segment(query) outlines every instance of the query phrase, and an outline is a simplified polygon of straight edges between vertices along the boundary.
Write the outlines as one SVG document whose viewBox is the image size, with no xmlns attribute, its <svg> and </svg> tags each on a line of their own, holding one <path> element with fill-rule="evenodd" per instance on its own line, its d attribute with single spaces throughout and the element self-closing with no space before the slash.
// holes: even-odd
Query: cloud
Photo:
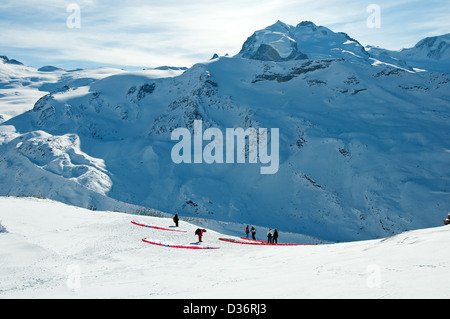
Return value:
<svg viewBox="0 0 450 319">
<path fill-rule="evenodd" d="M 1 16 L 0 29 L 5 30 L 0 38 L 0 47 L 4 50 L 22 51 L 25 58 L 35 63 L 48 64 L 52 61 L 82 61 L 101 64 L 140 66 L 177 65 L 188 66 L 211 57 L 213 53 L 234 55 L 238 53 L 243 43 L 254 31 L 265 27 L 279 20 L 294 25 L 304 20 L 309 20 L 337 31 L 344 31 L 364 44 L 371 44 L 393 49 L 400 45 L 413 45 L 425 36 L 450 29 L 448 0 L 430 0 L 426 2 L 411 0 L 401 0 L 394 2 L 385 0 L 373 1 L 381 6 L 382 25 L 380 29 L 369 29 L 366 25 L 368 3 L 352 0 L 331 1 L 303 0 L 242 0 L 218 1 L 196 0 L 186 1 L 182 0 L 131 0 L 127 1 L 85 0 L 66 1 L 54 0 L 38 3 L 33 0 L 16 1 L 4 0 L 0 3 Z M 81 7 L 81 29 L 69 29 L 65 21 L 68 17 L 67 6 L 73 2 Z"/>
</svg>

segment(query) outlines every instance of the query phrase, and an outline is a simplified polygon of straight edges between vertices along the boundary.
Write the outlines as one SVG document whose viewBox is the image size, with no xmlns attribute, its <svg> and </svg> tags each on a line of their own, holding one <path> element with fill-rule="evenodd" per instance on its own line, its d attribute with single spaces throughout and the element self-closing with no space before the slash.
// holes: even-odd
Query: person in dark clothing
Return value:
<svg viewBox="0 0 450 319">
<path fill-rule="evenodd" d="M 199 242 L 202 242 L 202 237 L 204 232 L 206 232 L 206 229 L 202 229 L 198 228 L 195 232 L 196 235 L 198 235 Z"/>
<path fill-rule="evenodd" d="M 256 234 L 256 230 L 252 225 L 251 229 L 252 239 L 255 240 L 256 240 L 255 236 Z"/>
<path fill-rule="evenodd" d="M 174 221 L 176 227 L 178 227 L 179 218 L 177 212 L 173 218 L 173 222 Z"/>
<path fill-rule="evenodd" d="M 278 233 L 277 229 L 275 229 L 273 234 L 273 238 L 272 243 L 277 243 Z"/>
<path fill-rule="evenodd" d="M 273 237 L 271 229 L 269 227 L 269 230 L 267 234 L 268 242 L 269 244 L 272 243 L 272 239 Z"/>
</svg>

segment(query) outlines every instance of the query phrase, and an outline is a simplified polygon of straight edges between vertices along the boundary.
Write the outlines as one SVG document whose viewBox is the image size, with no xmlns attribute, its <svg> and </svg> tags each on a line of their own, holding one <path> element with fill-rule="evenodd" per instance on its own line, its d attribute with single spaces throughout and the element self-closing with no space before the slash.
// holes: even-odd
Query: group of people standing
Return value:
<svg viewBox="0 0 450 319">
<path fill-rule="evenodd" d="M 267 242 L 270 244 L 277 244 L 278 234 L 278 233 L 277 229 L 274 229 L 273 233 L 272 231 L 270 227 L 267 233 Z M 251 226 L 247 225 L 245 230 L 246 236 L 248 239 L 250 232 L 252 236 L 252 240 L 256 240 L 256 230 L 254 226 Z M 195 233 L 199 238 L 199 242 L 201 242 L 203 233 L 207 231 L 204 229 L 196 229 Z M 444 219 L 444 225 L 449 225 L 450 223 L 450 213 L 448 213 L 448 215 L 446 219 Z M 179 218 L 177 213 L 173 218 L 176 227 L 178 227 Z"/>
<path fill-rule="evenodd" d="M 278 236 L 278 232 L 276 228 L 272 233 L 272 228 L 269 228 L 267 235 L 267 242 L 270 244 L 276 244 L 277 242 Z M 248 224 L 245 230 L 246 236 L 248 239 L 250 232 L 253 240 L 256 240 L 256 230 L 254 226 L 250 227 Z M 204 229 L 197 229 L 195 233 L 199 238 L 199 242 L 201 242 L 203 233 L 207 231 Z M 176 215 L 173 218 L 174 224 L 175 222 L 175 227 L 178 227 L 179 219 L 178 214 L 174 214 Z"/>
<path fill-rule="evenodd" d="M 271 228 L 269 228 L 269 230 L 267 234 L 268 242 L 269 243 L 275 244 L 277 243 L 278 233 L 277 229 L 274 229 L 273 234 Z"/>
<path fill-rule="evenodd" d="M 272 244 L 277 243 L 278 235 L 278 233 L 277 229 L 274 229 L 273 233 L 271 228 L 269 228 L 267 235 L 267 241 L 270 245 L 271 242 Z M 252 235 L 252 239 L 255 240 L 256 240 L 256 230 L 253 225 L 250 230 L 249 226 L 248 224 L 245 230 L 246 236 L 248 238 L 250 232 Z"/>
<path fill-rule="evenodd" d="M 245 230 L 246 236 L 248 238 L 250 232 L 252 235 L 252 239 L 255 240 L 256 240 L 256 230 L 252 225 L 251 229 L 249 229 L 249 225 L 248 224 Z"/>
</svg>

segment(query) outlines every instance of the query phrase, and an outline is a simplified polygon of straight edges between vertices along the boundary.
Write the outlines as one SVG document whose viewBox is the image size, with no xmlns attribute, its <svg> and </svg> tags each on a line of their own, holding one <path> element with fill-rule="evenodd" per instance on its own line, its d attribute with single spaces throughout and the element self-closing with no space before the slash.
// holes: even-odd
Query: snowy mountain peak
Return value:
<svg viewBox="0 0 450 319">
<path fill-rule="evenodd" d="M 420 56 L 429 58 L 435 60 L 450 60 L 450 33 L 440 36 L 428 37 L 420 41 L 415 45 L 413 49 L 406 49 L 405 56 L 410 57 L 416 57 Z"/>
<path fill-rule="evenodd" d="M 278 20 L 278 21 L 271 25 L 267 27 L 267 29 L 271 29 L 276 30 L 278 28 L 289 30 L 292 26 L 289 25 L 280 20 Z"/>
<path fill-rule="evenodd" d="M 300 27 L 310 27 L 312 29 L 317 29 L 317 27 L 313 22 L 309 21 L 304 21 L 300 22 L 297 26 L 297 28 Z"/>
<path fill-rule="evenodd" d="M 255 32 L 248 38 L 237 56 L 255 60 L 281 62 L 306 59 L 318 60 L 325 59 L 343 59 L 349 61 L 368 65 L 377 64 L 385 64 L 413 72 L 426 70 L 444 73 L 450 73 L 450 34 L 425 38 L 411 48 L 406 48 L 399 51 L 393 51 L 371 46 L 364 47 L 355 39 L 343 32 L 335 32 L 326 27 L 317 25 L 310 21 L 303 21 L 295 26 L 289 25 L 279 20 L 275 23 Z"/>
<path fill-rule="evenodd" d="M 399 51 L 393 51 L 375 47 L 367 47 L 371 56 L 385 62 L 390 63 L 411 69 L 423 71 L 430 71 L 442 73 L 450 73 L 450 33 L 444 35 L 424 38 L 411 48 L 406 48 Z"/>
<path fill-rule="evenodd" d="M 342 43 L 347 45 L 351 43 L 361 46 L 361 44 L 357 40 L 350 37 L 347 33 L 341 32 L 335 32 L 328 28 L 323 26 L 318 26 L 310 21 L 303 21 L 297 25 L 294 32 L 296 37 L 302 42 L 307 42 L 312 40 L 307 38 L 307 36 L 314 36 L 317 40 L 321 39 L 330 41 L 332 45 L 339 45 L 343 41 Z"/>
<path fill-rule="evenodd" d="M 256 60 L 273 61 L 277 62 L 282 61 L 306 59 L 325 59 L 332 58 L 367 61 L 368 55 L 364 48 L 357 40 L 353 39 L 344 33 L 336 33 L 326 27 L 318 26 L 310 21 L 303 21 L 295 27 L 278 21 L 276 23 L 261 30 L 257 31 L 247 39 L 238 55 L 242 57 Z"/>
<path fill-rule="evenodd" d="M 283 61 L 305 59 L 308 57 L 298 49 L 297 43 L 291 32 L 292 27 L 278 20 L 276 23 L 264 29 L 255 32 L 252 36 L 247 39 L 238 55 L 250 59 L 266 61 L 277 61 L 275 62 Z"/>
</svg>

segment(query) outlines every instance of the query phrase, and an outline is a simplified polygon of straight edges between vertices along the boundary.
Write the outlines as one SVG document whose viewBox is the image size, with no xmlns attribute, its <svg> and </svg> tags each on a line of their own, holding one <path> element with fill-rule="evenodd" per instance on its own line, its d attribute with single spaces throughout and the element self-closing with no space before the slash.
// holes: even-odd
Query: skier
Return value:
<svg viewBox="0 0 450 319">
<path fill-rule="evenodd" d="M 199 241 L 200 242 L 202 242 L 202 237 L 204 232 L 206 232 L 206 229 L 202 229 L 198 228 L 195 232 L 196 235 L 198 235 Z"/>
<path fill-rule="evenodd" d="M 273 234 L 273 238 L 272 243 L 277 243 L 278 233 L 277 229 L 275 229 Z"/>
<path fill-rule="evenodd" d="M 450 213 L 448 213 L 448 215 L 446 219 L 444 219 L 444 225 L 449 225 L 450 223 Z"/>
<path fill-rule="evenodd" d="M 176 227 L 178 227 L 179 218 L 177 212 L 173 218 L 174 224 L 175 222 Z"/>
<path fill-rule="evenodd" d="M 269 244 L 272 243 L 272 235 L 271 228 L 269 228 L 269 230 L 267 234 L 268 242 Z"/>
<path fill-rule="evenodd" d="M 246 236 L 246 238 L 248 238 L 250 230 L 249 232 L 249 226 L 248 224 L 245 230 Z"/>
<path fill-rule="evenodd" d="M 252 239 L 255 240 L 256 240 L 255 236 L 256 234 L 256 230 L 252 225 L 251 229 Z"/>
</svg>

